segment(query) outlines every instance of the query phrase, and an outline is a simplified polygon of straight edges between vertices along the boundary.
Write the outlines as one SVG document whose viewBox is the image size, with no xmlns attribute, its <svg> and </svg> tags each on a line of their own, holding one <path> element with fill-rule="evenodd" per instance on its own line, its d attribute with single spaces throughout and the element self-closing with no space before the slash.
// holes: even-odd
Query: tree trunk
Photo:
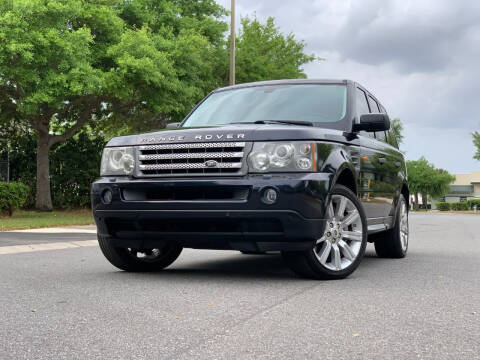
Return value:
<svg viewBox="0 0 480 360">
<path fill-rule="evenodd" d="M 428 203 L 427 205 L 427 196 L 422 194 L 422 202 L 425 210 L 429 210 L 427 208 Z"/>
<path fill-rule="evenodd" d="M 415 194 L 414 209 L 417 210 L 418 210 L 419 206 L 419 195 L 417 191 Z"/>
<path fill-rule="evenodd" d="M 47 127 L 39 125 L 37 129 L 37 172 L 36 195 L 36 209 L 40 211 L 52 211 L 53 209 L 51 197 L 49 165 L 49 149 L 50 151 L 48 125 Z"/>
</svg>

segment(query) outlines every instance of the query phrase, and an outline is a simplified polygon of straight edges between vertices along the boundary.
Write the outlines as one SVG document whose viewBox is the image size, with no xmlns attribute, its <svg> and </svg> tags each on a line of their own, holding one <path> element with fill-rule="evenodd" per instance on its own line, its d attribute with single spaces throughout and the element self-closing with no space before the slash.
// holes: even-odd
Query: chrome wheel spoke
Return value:
<svg viewBox="0 0 480 360">
<path fill-rule="evenodd" d="M 322 253 L 320 254 L 316 254 L 321 264 L 325 265 L 332 248 L 332 246 L 330 242 L 326 241 L 322 247 L 320 252 Z"/>
<path fill-rule="evenodd" d="M 326 240 L 326 236 L 325 235 L 323 236 L 319 239 L 316 241 L 317 246 L 318 244 L 325 241 Z"/>
<path fill-rule="evenodd" d="M 343 255 L 349 260 L 353 261 L 354 260 L 356 256 L 352 249 L 350 247 L 345 241 L 341 240 L 342 241 L 339 241 L 338 245 L 342 251 Z"/>
<path fill-rule="evenodd" d="M 400 240 L 403 251 L 406 251 L 408 246 L 409 229 L 408 222 L 408 212 L 405 204 L 402 204 L 401 208 L 400 209 L 400 222 L 399 226 L 400 234 Z"/>
<path fill-rule="evenodd" d="M 359 215 L 358 210 L 354 209 L 356 210 L 352 210 L 348 215 L 342 222 L 342 226 L 345 227 L 349 226 L 350 225 L 354 222 L 359 219 Z"/>
<path fill-rule="evenodd" d="M 342 196 L 338 205 L 337 206 L 337 211 L 336 215 L 338 220 L 342 220 L 344 217 L 344 215 L 347 203 L 347 198 L 346 198 Z"/>
<path fill-rule="evenodd" d="M 357 242 L 361 242 L 363 238 L 363 236 L 362 232 L 352 231 L 343 231 L 342 234 L 343 236 L 341 237 L 345 240 L 349 240 Z"/>
<path fill-rule="evenodd" d="M 335 215 L 334 213 L 333 206 L 332 202 L 330 202 L 329 206 L 328 204 L 326 215 L 328 219 L 333 219 Z"/>
<path fill-rule="evenodd" d="M 333 245 L 332 248 L 333 248 L 332 261 L 333 265 L 337 271 L 341 269 L 341 257 L 340 250 L 337 245 Z"/>
</svg>

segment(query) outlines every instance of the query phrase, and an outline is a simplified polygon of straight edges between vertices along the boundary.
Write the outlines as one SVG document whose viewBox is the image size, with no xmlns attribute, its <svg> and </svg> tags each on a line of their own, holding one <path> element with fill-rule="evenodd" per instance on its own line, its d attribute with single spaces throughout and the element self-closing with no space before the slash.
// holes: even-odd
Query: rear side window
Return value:
<svg viewBox="0 0 480 360">
<path fill-rule="evenodd" d="M 370 109 L 372 113 L 379 113 L 381 112 L 378 104 L 371 96 L 368 96 L 369 106 L 370 104 Z M 375 138 L 380 141 L 385 142 L 386 142 L 387 136 L 385 132 L 375 132 Z"/>
<path fill-rule="evenodd" d="M 368 114 L 370 112 L 369 109 L 365 92 L 362 90 L 357 88 L 356 96 L 357 114 L 359 117 L 364 114 Z"/>
<path fill-rule="evenodd" d="M 377 102 L 371 97 L 369 95 L 368 99 L 370 107 L 371 113 L 380 113 Z"/>
<path fill-rule="evenodd" d="M 358 119 L 361 115 L 370 113 L 369 112 L 369 106 L 367 100 L 366 93 L 362 90 L 358 88 L 356 90 L 356 104 Z M 367 137 L 374 138 L 374 133 L 361 131 L 360 134 Z"/>
</svg>

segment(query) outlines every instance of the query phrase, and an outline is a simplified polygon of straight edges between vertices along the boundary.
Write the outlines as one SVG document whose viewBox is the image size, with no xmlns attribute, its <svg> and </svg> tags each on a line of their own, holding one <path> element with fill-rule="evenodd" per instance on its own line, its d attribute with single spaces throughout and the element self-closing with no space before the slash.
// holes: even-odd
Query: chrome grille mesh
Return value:
<svg viewBox="0 0 480 360">
<path fill-rule="evenodd" d="M 244 168 L 244 161 L 247 143 L 243 142 L 217 142 L 215 143 L 199 143 L 177 144 L 147 145 L 138 147 L 138 166 L 137 175 L 141 177 L 173 176 L 178 175 L 183 176 L 224 175 L 242 175 Z"/>
</svg>

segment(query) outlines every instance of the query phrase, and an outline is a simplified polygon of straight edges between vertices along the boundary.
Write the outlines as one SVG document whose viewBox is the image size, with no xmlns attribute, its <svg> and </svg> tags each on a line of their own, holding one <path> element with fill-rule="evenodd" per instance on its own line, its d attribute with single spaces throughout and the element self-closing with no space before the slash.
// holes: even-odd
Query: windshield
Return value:
<svg viewBox="0 0 480 360">
<path fill-rule="evenodd" d="M 235 123 L 253 123 L 257 121 L 300 121 L 333 125 L 343 119 L 346 114 L 347 89 L 345 85 L 330 85 L 320 84 L 294 85 L 281 85 L 258 86 L 217 92 L 210 95 L 188 118 L 182 126 L 189 127 L 212 126 Z"/>
</svg>

